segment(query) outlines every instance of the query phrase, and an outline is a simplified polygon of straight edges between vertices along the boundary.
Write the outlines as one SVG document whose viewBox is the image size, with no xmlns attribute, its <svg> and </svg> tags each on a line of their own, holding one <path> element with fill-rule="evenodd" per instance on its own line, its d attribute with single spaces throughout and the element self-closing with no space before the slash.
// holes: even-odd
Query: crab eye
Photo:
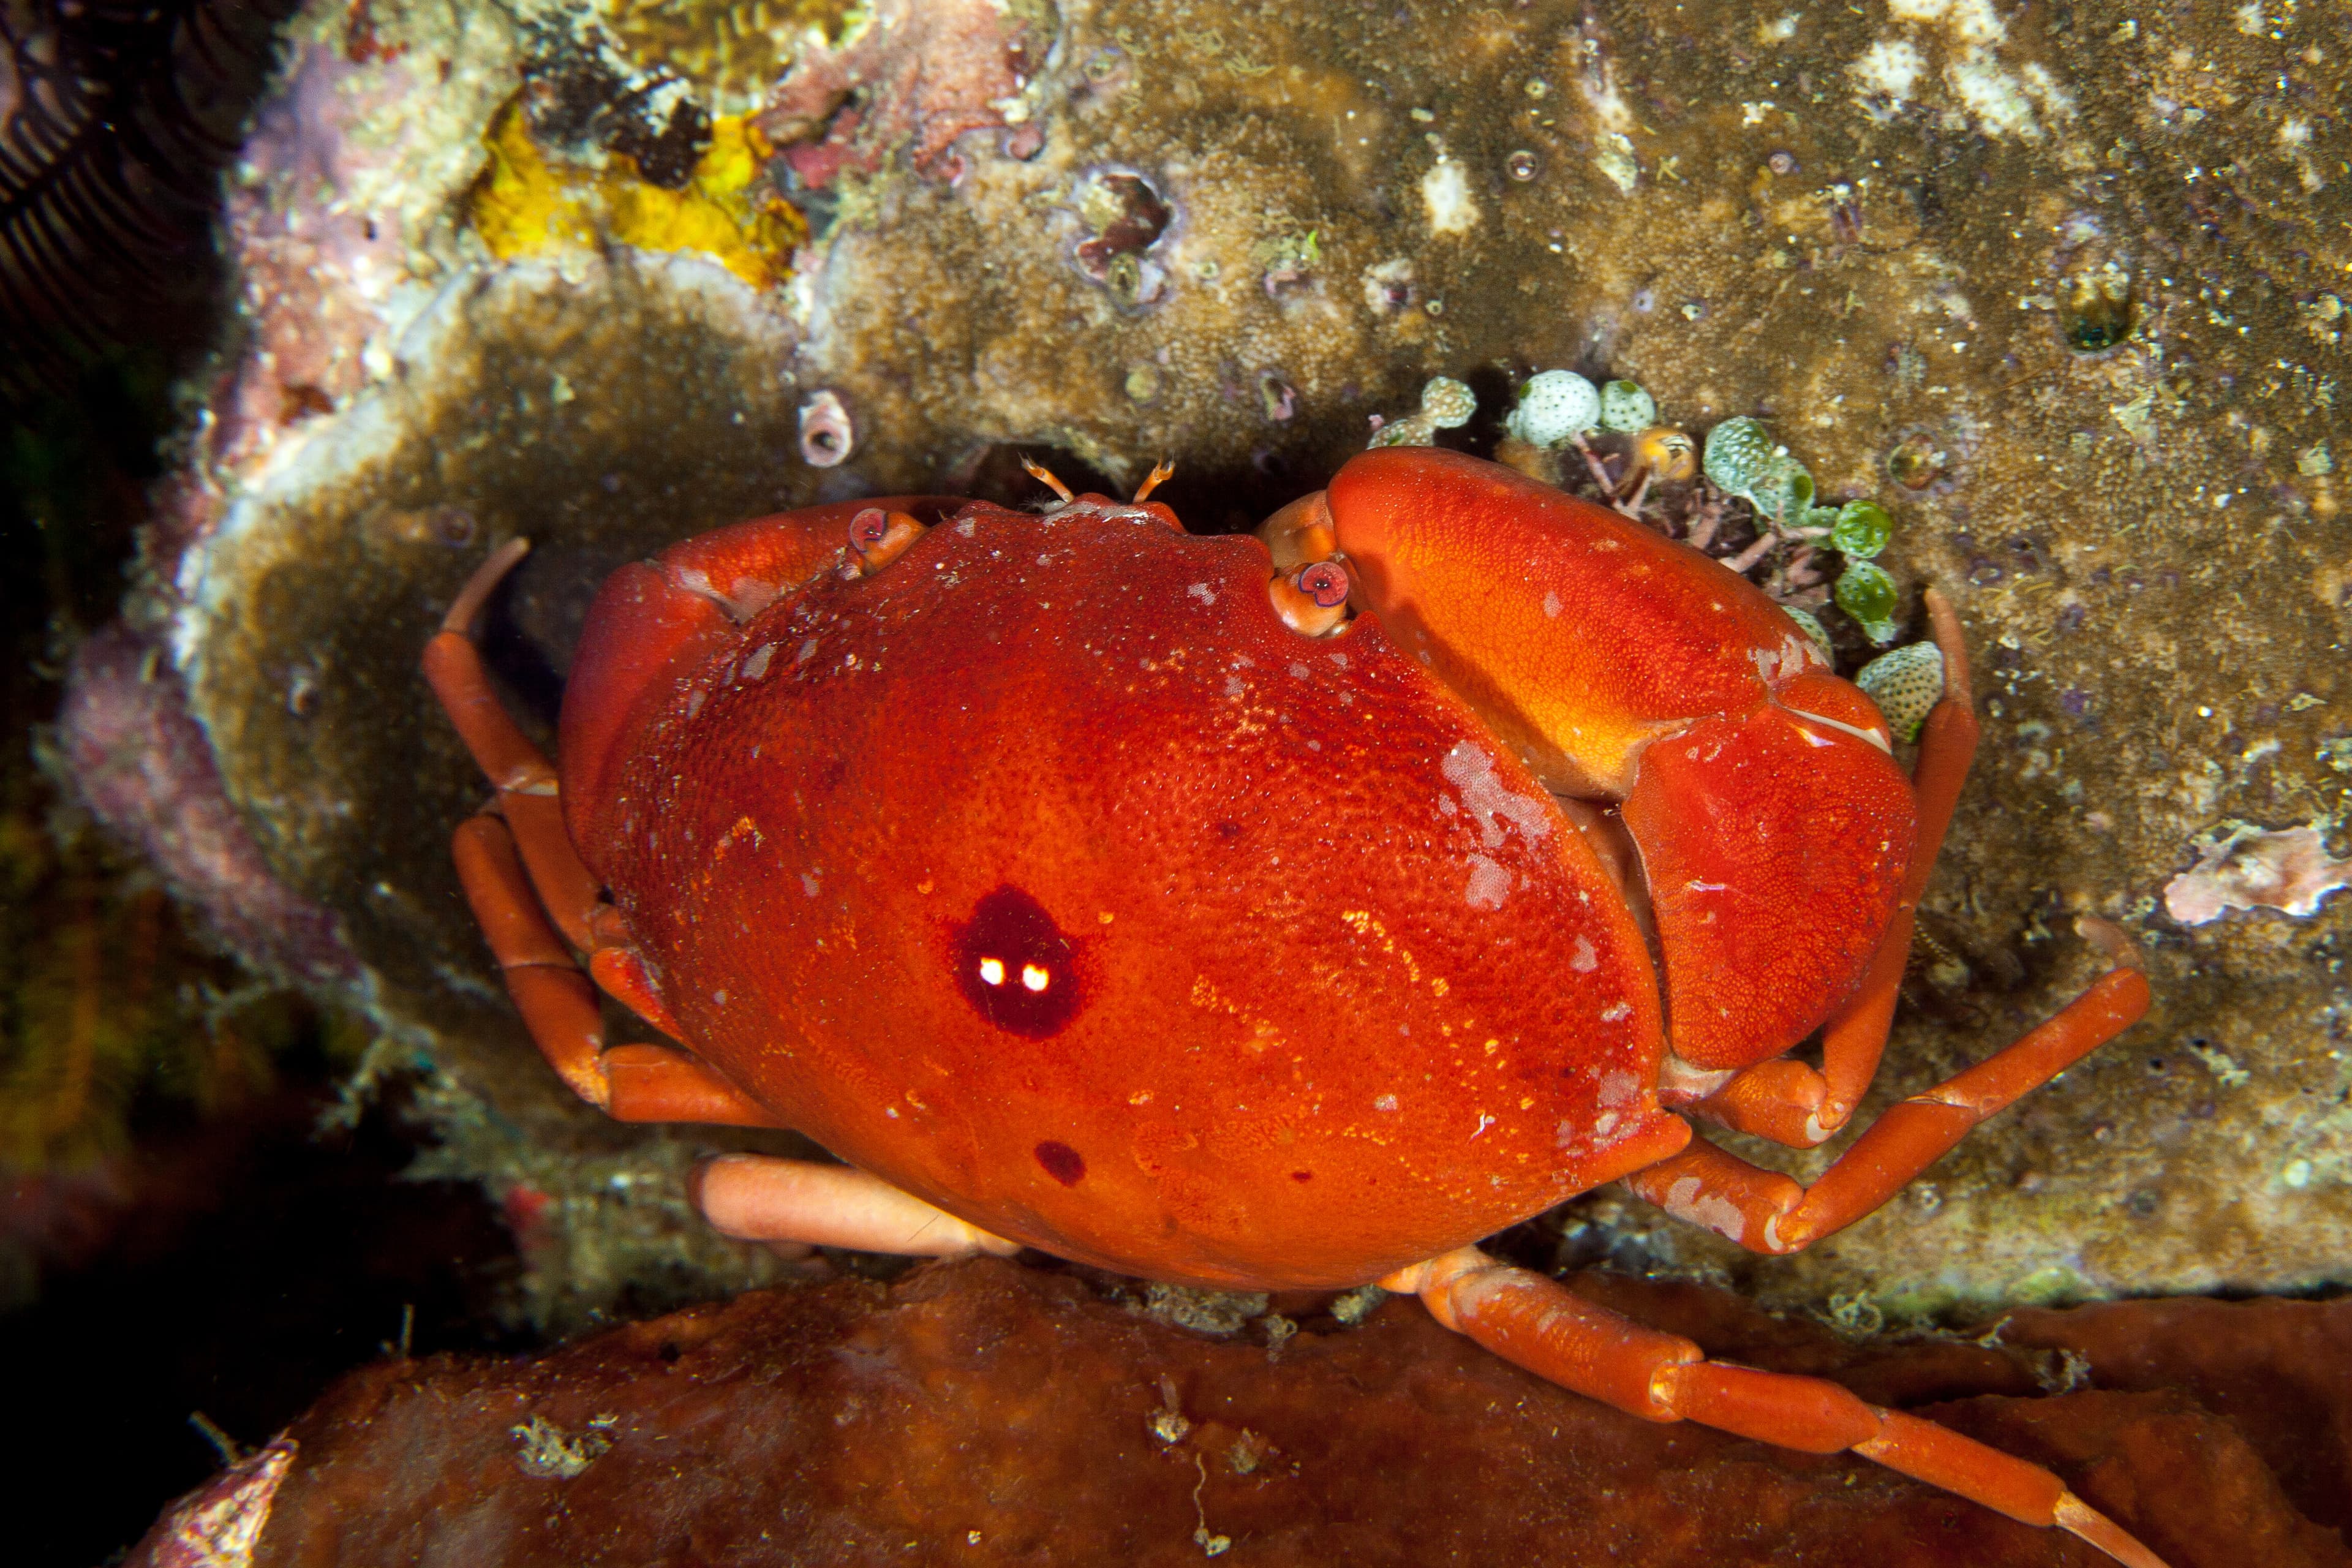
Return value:
<svg viewBox="0 0 2352 1568">
<path fill-rule="evenodd" d="M 1336 562 L 1327 560 L 1307 565 L 1298 572 L 1295 580 L 1297 587 L 1318 606 L 1328 609 L 1344 605 L 1349 593 L 1349 582 L 1345 569 Z"/>
<path fill-rule="evenodd" d="M 854 515 L 849 523 L 849 540 L 853 547 L 863 556 L 884 541 L 889 531 L 888 516 L 883 509 L 869 507 L 860 510 Z"/>
</svg>

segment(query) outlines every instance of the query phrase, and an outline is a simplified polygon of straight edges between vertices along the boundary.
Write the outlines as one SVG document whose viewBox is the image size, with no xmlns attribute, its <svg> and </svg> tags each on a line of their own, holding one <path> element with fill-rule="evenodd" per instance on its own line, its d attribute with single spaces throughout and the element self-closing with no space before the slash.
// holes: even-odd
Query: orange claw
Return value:
<svg viewBox="0 0 2352 1568">
<path fill-rule="evenodd" d="M 1864 976 L 1896 901 L 1915 838 L 1913 793 L 1892 760 L 1883 722 L 1866 696 L 1834 675 L 1794 622 L 1749 582 L 1635 521 L 1493 465 L 1435 448 L 1393 448 L 1360 454 L 1330 483 L 1324 504 L 1363 601 L 1389 634 L 1434 670 L 1556 794 L 1616 805 L 1640 849 L 1661 947 L 1674 1052 L 1699 1069 L 1732 1071 L 1783 1054 L 1825 1020 Z M 1267 529 L 1285 537 L 1313 527 L 1306 510 Z"/>
<path fill-rule="evenodd" d="M 1824 1031 L 1822 1071 L 1780 1058 L 1740 1073 L 1692 1111 L 1719 1124 L 1798 1148 L 1817 1146 L 1844 1126 L 1874 1079 L 1886 1043 L 1912 940 L 1917 902 L 1924 894 L 1979 742 L 1968 659 L 1957 616 L 1946 595 L 1930 587 L 1924 597 L 1945 670 L 1945 692 L 1924 728 L 1912 783 L 1916 804 L 1916 842 L 1887 927 L 1857 987 L 1830 1019 Z"/>
<path fill-rule="evenodd" d="M 1691 1341 L 1650 1330 L 1580 1298 L 1551 1279 L 1500 1263 L 1475 1247 L 1464 1247 L 1398 1271 L 1380 1282 L 1389 1289 L 1418 1295 L 1440 1322 L 1551 1383 L 1653 1421 L 1689 1420 L 1778 1446 L 1822 1454 L 1848 1450 L 2032 1526 L 2064 1529 L 2132 1568 L 2165 1568 L 2138 1541 L 2067 1490 L 2057 1476 L 1932 1423 L 1869 1404 L 1835 1383 L 1714 1363 Z"/>
</svg>

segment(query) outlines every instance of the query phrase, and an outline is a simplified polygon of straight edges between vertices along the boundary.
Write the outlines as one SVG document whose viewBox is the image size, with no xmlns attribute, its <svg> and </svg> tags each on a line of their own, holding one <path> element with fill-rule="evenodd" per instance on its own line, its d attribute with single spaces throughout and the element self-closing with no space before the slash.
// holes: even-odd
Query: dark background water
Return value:
<svg viewBox="0 0 2352 1568">
<path fill-rule="evenodd" d="M 72 642 L 114 616 L 172 418 L 164 390 L 173 359 L 163 339 L 121 347 L 68 387 L 37 387 L 9 405 L 0 490 L 0 1347 L 16 1441 L 0 1474 L 0 1510 L 13 1519 L 11 1563 L 95 1564 L 135 1541 L 165 1500 L 204 1480 L 221 1458 L 190 1416 L 198 1412 L 242 1445 L 263 1443 L 341 1373 L 408 1333 L 419 1352 L 513 1344 L 499 1309 L 513 1256 L 510 1237 L 475 1186 L 402 1179 L 413 1154 L 398 1090 L 352 1115 L 338 1096 L 361 1040 L 355 1028 L 216 954 L 140 865 L 118 852 L 74 806 L 69 782 L 44 768 L 41 742 Z"/>
<path fill-rule="evenodd" d="M 73 645 L 116 616 L 179 416 L 173 387 L 201 380 L 207 355 L 228 328 L 210 237 L 215 182 L 270 62 L 281 5 L 173 1 L 143 7 L 37 0 L 0 10 L 0 1346 L 13 1440 L 0 1482 L 14 1564 L 89 1564 L 121 1554 L 169 1498 L 202 1481 L 222 1459 L 194 1413 L 240 1446 L 263 1443 L 338 1374 L 408 1337 L 419 1352 L 513 1344 L 499 1309 L 513 1258 L 509 1237 L 474 1187 L 403 1179 L 413 1154 L 397 1090 L 355 1112 L 337 1098 L 362 1039 L 355 1026 L 241 969 L 184 923 L 164 889 L 83 816 L 42 745 Z"/>
</svg>

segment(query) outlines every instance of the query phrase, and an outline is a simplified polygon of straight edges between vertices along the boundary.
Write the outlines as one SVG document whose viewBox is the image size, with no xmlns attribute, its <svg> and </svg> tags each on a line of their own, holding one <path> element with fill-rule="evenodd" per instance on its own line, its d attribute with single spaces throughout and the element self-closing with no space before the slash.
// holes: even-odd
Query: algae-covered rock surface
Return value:
<svg viewBox="0 0 2352 1568">
<path fill-rule="evenodd" d="M 481 1172 L 537 1235 L 543 1312 L 568 1321 L 650 1271 L 686 1292 L 764 1275 L 692 1225 L 676 1179 L 701 1135 L 615 1130 L 568 1103 L 512 1020 L 447 867 L 445 837 L 484 792 L 415 672 L 416 655 L 467 571 L 506 537 L 534 539 L 491 650 L 510 698 L 545 729 L 588 595 L 611 567 L 698 530 L 811 500 L 914 489 L 1016 495 L 1015 449 L 1122 485 L 1172 459 L 1165 498 L 1197 528 L 1238 527 L 1318 483 L 1439 375 L 1466 383 L 1481 409 L 1443 440 L 1491 452 L 1515 385 L 1542 368 L 1638 381 L 1671 426 L 1755 416 L 1809 468 L 1821 498 L 1885 505 L 1901 624 L 1931 582 L 1956 599 L 1975 658 L 1985 743 L 1925 909 L 1912 987 L 1871 1110 L 1979 1058 L 2051 1012 L 2095 973 L 2072 917 L 2112 918 L 2144 942 L 2158 1000 L 2149 1021 L 1971 1138 L 1891 1209 L 1798 1258 L 1758 1264 L 1628 1198 L 1597 1194 L 1552 1222 L 1567 1252 L 1731 1276 L 1769 1299 L 1895 1315 L 2124 1294 L 2315 1289 L 2352 1274 L 2352 1113 L 2341 900 L 2181 923 L 2165 889 L 2236 828 L 2316 828 L 2337 849 L 2352 773 L 2352 537 L 2338 497 L 2352 317 L 2352 142 L 2341 15 L 2316 5 L 2145 10 L 1920 0 L 1769 14 L 1733 5 L 958 4 L 553 8 L 383 0 L 307 8 L 236 176 L 225 232 L 240 307 L 126 617 L 152 657 L 86 656 L 76 689 L 90 721 L 162 703 L 202 730 L 213 774 L 96 803 L 231 929 L 286 910 L 292 924 L 247 945 L 373 1015 L 394 1054 L 431 1062 L 456 1163 Z M 205 857 L 184 853 L 192 822 L 244 836 Z M 1867 651 L 1855 627 L 1825 612 L 1849 667 Z"/>
</svg>

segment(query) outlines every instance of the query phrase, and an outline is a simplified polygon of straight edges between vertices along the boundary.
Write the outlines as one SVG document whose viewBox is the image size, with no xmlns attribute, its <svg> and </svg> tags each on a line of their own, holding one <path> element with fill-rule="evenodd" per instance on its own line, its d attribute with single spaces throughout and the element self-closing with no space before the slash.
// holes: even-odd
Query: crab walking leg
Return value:
<svg viewBox="0 0 2352 1568">
<path fill-rule="evenodd" d="M 428 644 L 423 658 L 424 673 L 474 758 L 498 791 L 498 801 L 544 907 L 576 950 L 591 947 L 588 919 L 601 890 L 575 851 L 563 823 L 556 770 L 515 724 L 496 696 L 472 638 L 474 625 L 489 595 L 529 552 L 529 541 L 517 538 L 492 553 L 473 574 L 448 610 L 441 630 Z"/>
<path fill-rule="evenodd" d="M 980 1252 L 1010 1257 L 1021 1245 L 977 1227 L 864 1172 L 848 1166 L 753 1155 L 723 1155 L 703 1164 L 695 1175 L 690 1196 L 714 1227 L 730 1237 L 773 1245 L 793 1243 L 919 1257 L 960 1257 Z"/>
<path fill-rule="evenodd" d="M 1934 868 L 1979 740 L 1965 646 L 1956 611 L 1941 592 L 1930 588 L 1924 596 L 1934 639 L 1943 657 L 1946 690 L 1926 722 L 1914 774 L 1918 838 L 1888 928 L 1855 992 L 1825 1026 L 1822 1071 L 1782 1057 L 1742 1072 L 1706 1100 L 1690 1108 L 1692 1114 L 1792 1147 L 1813 1147 L 1843 1129 L 1874 1079 L 1886 1043 L 1912 940 L 1916 909 Z"/>
<path fill-rule="evenodd" d="M 2055 1475 L 1931 1423 L 1870 1405 L 1834 1383 L 1709 1362 L 1694 1342 L 1644 1328 L 1580 1298 L 1549 1278 L 1501 1263 L 1467 1247 L 1401 1270 L 1380 1282 L 1391 1290 L 1418 1295 L 1439 1322 L 1554 1384 L 1653 1421 L 1689 1420 L 1780 1447 L 1823 1454 L 1848 1450 L 2032 1526 L 2063 1528 L 2133 1568 L 2164 1568 L 2156 1554 L 2067 1490 Z"/>
<path fill-rule="evenodd" d="M 583 1099 L 624 1121 L 675 1121 L 769 1127 L 781 1125 L 773 1116 L 691 1055 L 655 1045 L 623 1045 L 605 1050 L 596 989 L 550 923 L 536 898 L 506 823 L 485 814 L 459 826 L 451 848 L 467 897 L 502 970 L 510 996 L 541 1053 L 569 1087 Z"/>
<path fill-rule="evenodd" d="M 2060 1013 L 1976 1067 L 1888 1109 L 1808 1188 L 1696 1138 L 1682 1152 L 1624 1179 L 1637 1195 L 1759 1253 L 1783 1254 L 1802 1248 L 1878 1208 L 1979 1124 L 2133 1025 L 2148 1008 L 2149 988 L 2124 934 L 2105 922 L 2085 919 L 2077 925 L 2118 964 Z"/>
</svg>

